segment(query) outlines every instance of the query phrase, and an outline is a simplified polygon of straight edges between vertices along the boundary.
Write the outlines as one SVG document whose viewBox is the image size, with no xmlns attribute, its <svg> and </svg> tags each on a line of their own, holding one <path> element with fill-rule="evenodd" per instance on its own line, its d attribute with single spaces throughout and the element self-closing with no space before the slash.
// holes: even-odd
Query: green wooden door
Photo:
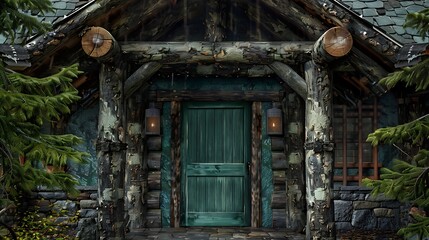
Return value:
<svg viewBox="0 0 429 240">
<path fill-rule="evenodd" d="M 181 150 L 182 168 L 182 214 L 181 218 L 183 226 L 248 226 L 250 222 L 249 176 L 248 167 L 250 155 L 250 109 L 248 104 L 242 103 L 185 103 L 183 106 Z"/>
</svg>

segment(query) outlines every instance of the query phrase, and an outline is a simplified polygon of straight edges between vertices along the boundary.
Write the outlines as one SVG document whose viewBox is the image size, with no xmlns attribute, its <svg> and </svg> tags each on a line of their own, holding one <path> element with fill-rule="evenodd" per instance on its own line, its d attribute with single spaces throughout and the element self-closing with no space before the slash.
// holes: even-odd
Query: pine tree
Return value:
<svg viewBox="0 0 429 240">
<path fill-rule="evenodd" d="M 70 113 L 69 105 L 79 99 L 78 92 L 72 85 L 72 80 L 80 73 L 76 64 L 65 68 L 58 73 L 51 76 L 40 78 L 28 76 L 6 69 L 0 58 L 0 172 L 1 194 L 4 199 L 14 199 L 22 193 L 31 191 L 37 186 L 44 186 L 52 188 L 60 188 L 70 193 L 76 192 L 75 186 L 77 182 L 74 177 L 66 173 L 58 171 L 51 172 L 42 166 L 50 165 L 57 169 L 66 165 L 68 161 L 83 162 L 86 154 L 76 150 L 72 147 L 80 142 L 79 138 L 71 134 L 53 135 L 43 129 L 60 119 L 62 115 Z M 0 16 L 3 24 L 0 24 L 0 34 L 7 37 L 13 43 L 17 38 L 24 39 L 36 32 L 48 30 L 48 25 L 38 22 L 35 18 L 23 13 L 30 11 L 36 11 L 44 13 L 51 10 L 51 2 L 47 0 L 1 0 L 0 5 Z"/>
<path fill-rule="evenodd" d="M 419 210 L 429 208 L 429 149 L 425 149 L 427 141 L 429 137 L 429 115 L 424 115 L 410 122 L 397 126 L 378 129 L 367 137 L 367 141 L 377 146 L 379 143 L 398 144 L 409 144 L 419 148 L 418 152 L 412 157 L 411 161 L 395 159 L 391 168 L 381 168 L 380 180 L 376 180 L 364 179 L 364 184 L 373 188 L 372 194 L 376 194 L 383 193 L 388 196 L 393 197 L 403 202 L 410 203 L 414 206 L 410 210 L 413 220 L 405 227 L 399 230 L 397 234 L 402 235 L 406 238 L 414 238 L 423 239 L 429 236 L 429 216 L 427 216 L 425 211 Z M 416 92 L 428 89 L 429 85 L 429 58 L 427 58 L 412 67 L 406 67 L 395 72 L 382 79 L 381 82 L 391 89 L 399 83 L 403 83 L 408 87 L 414 87 Z M 427 39 L 429 32 L 429 8 L 419 12 L 408 15 L 404 26 L 416 29 L 423 39 Z"/>
</svg>

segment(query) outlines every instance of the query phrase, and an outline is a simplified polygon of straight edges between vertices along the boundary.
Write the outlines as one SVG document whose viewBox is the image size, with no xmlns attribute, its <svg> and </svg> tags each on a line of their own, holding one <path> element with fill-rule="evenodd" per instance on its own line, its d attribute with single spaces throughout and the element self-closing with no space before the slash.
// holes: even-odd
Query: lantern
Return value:
<svg viewBox="0 0 429 240">
<path fill-rule="evenodd" d="M 278 108 L 276 107 L 274 107 L 267 110 L 267 131 L 268 135 L 281 135 L 284 133 L 283 132 L 282 111 Z"/>
<path fill-rule="evenodd" d="M 159 135 L 160 133 L 160 113 L 159 109 L 155 108 L 154 103 L 151 103 L 149 108 L 145 110 L 145 131 L 146 135 Z"/>
</svg>

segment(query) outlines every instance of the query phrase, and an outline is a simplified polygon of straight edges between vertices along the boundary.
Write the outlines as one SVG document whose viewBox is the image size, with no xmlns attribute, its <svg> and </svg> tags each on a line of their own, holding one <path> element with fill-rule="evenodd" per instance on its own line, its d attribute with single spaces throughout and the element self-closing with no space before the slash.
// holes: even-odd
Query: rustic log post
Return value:
<svg viewBox="0 0 429 240">
<path fill-rule="evenodd" d="M 285 96 L 282 102 L 284 117 L 284 122 L 286 123 L 284 132 L 285 136 L 284 140 L 285 148 L 285 153 L 287 157 L 288 166 L 285 172 L 286 206 L 286 229 L 297 232 L 301 232 L 305 228 L 306 220 L 305 179 L 304 181 L 304 152 L 302 148 L 304 144 L 304 128 L 303 123 L 305 110 L 304 101 L 307 98 L 302 98 L 297 93 L 291 92 L 286 92 Z"/>
<path fill-rule="evenodd" d="M 305 63 L 305 77 L 307 84 L 308 94 L 306 102 L 305 135 L 306 164 L 307 222 L 306 234 L 308 239 L 335 239 L 335 226 L 333 216 L 333 200 L 332 196 L 333 160 L 332 117 L 332 108 L 331 83 L 328 75 L 327 64 L 334 59 L 346 55 L 350 50 L 352 46 L 352 38 L 346 29 L 335 27 L 327 31 L 316 41 L 313 52 L 313 60 Z"/>
<path fill-rule="evenodd" d="M 146 167 L 143 163 L 143 154 L 144 150 L 141 146 L 143 145 L 142 140 L 142 97 L 140 95 L 132 97 L 129 97 L 127 101 L 127 141 L 128 147 L 126 156 L 125 173 L 125 202 L 127 222 L 127 228 L 131 231 L 135 229 L 144 228 L 144 216 L 146 212 L 144 205 L 145 200 L 144 195 L 147 189 L 144 179 L 147 175 L 147 171 Z"/>
<path fill-rule="evenodd" d="M 114 39 L 111 34 L 104 29 L 97 27 L 92 27 L 82 36 L 82 47 L 87 54 L 101 62 L 99 78 L 100 84 L 100 104 L 98 128 L 97 151 L 97 157 L 99 166 L 98 179 L 98 201 L 99 207 L 98 216 L 100 235 L 100 239 L 124 239 L 125 235 L 124 214 L 124 207 L 125 153 L 127 146 L 124 142 L 125 140 L 125 132 L 123 124 L 124 103 L 123 98 L 123 85 L 125 70 L 123 63 L 117 55 L 119 52 L 119 46 Z"/>
</svg>

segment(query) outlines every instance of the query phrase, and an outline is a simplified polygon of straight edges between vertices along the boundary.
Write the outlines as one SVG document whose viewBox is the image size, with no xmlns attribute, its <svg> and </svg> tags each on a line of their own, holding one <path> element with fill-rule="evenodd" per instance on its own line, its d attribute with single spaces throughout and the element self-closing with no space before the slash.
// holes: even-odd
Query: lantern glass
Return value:
<svg viewBox="0 0 429 240">
<path fill-rule="evenodd" d="M 272 108 L 267 110 L 267 133 L 270 135 L 281 135 L 283 134 L 283 130 L 282 113 L 280 109 L 276 108 Z"/>
<path fill-rule="evenodd" d="M 152 106 L 148 109 L 146 109 L 145 114 L 145 131 L 146 135 L 159 135 L 160 133 L 160 114 L 159 109 L 157 109 Z"/>
</svg>

